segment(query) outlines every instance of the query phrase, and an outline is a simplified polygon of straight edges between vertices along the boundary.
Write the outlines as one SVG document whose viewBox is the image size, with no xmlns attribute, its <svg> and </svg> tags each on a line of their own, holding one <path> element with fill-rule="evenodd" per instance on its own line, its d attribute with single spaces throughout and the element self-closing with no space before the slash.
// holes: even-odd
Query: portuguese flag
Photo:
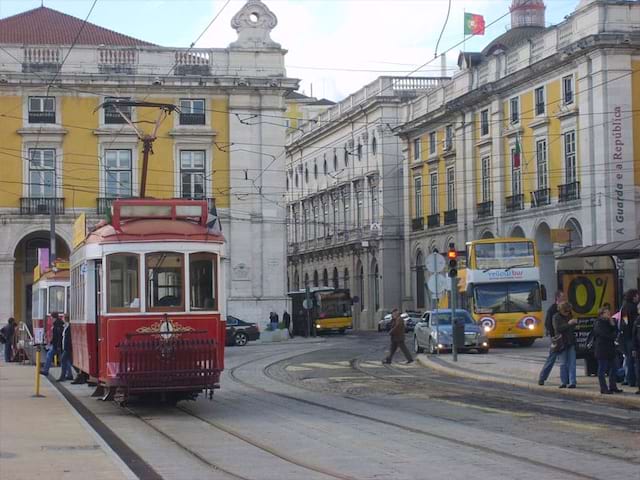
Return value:
<svg viewBox="0 0 640 480">
<path fill-rule="evenodd" d="M 464 35 L 484 35 L 485 31 L 485 25 L 484 16 L 470 13 L 464 13 Z"/>
</svg>

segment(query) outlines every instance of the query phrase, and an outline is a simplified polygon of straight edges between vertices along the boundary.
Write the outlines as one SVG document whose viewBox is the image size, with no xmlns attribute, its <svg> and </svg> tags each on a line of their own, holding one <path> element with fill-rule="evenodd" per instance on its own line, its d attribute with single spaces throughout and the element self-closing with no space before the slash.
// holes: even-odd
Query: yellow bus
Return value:
<svg viewBox="0 0 640 480">
<path fill-rule="evenodd" d="M 348 290 L 328 287 L 310 287 L 309 292 L 309 298 L 311 302 L 311 307 L 307 316 L 307 311 L 304 307 L 304 302 L 307 297 L 307 293 L 304 289 L 287 293 L 292 299 L 292 319 L 294 326 L 294 333 L 304 335 L 314 327 L 316 333 L 335 331 L 343 333 L 352 328 L 352 299 Z"/>
<path fill-rule="evenodd" d="M 483 328 L 489 340 L 495 343 L 501 340 L 509 341 L 525 346 L 531 346 L 536 339 L 544 336 L 544 315 L 541 302 L 546 299 L 546 290 L 540 283 L 540 262 L 534 240 L 521 238 L 497 238 L 467 242 L 466 253 L 467 264 L 459 285 L 464 292 L 463 303 L 475 319 Z"/>
</svg>

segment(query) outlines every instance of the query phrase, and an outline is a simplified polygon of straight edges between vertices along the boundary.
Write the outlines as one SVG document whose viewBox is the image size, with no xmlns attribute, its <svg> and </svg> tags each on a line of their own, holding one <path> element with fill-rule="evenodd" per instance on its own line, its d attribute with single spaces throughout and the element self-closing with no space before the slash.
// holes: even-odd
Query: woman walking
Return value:
<svg viewBox="0 0 640 480">
<path fill-rule="evenodd" d="M 567 301 L 558 306 L 558 311 L 553 318 L 553 325 L 555 333 L 562 345 L 561 349 L 558 356 L 561 362 L 560 374 L 561 378 L 561 384 L 559 388 L 576 388 L 576 352 L 575 345 L 576 341 L 574 331 L 578 321 L 574 318 L 571 318 L 572 310 L 572 306 Z"/>
<path fill-rule="evenodd" d="M 617 336 L 617 328 L 615 319 L 611 318 L 609 307 L 602 307 L 599 311 L 599 317 L 596 321 L 594 327 L 594 344 L 595 356 L 598 362 L 598 376 L 601 394 L 607 394 L 620 393 L 623 391 L 618 389 L 616 383 L 616 364 L 615 357 L 616 353 L 615 344 L 615 340 Z M 606 374 L 609 378 L 609 385 L 607 389 Z"/>
</svg>

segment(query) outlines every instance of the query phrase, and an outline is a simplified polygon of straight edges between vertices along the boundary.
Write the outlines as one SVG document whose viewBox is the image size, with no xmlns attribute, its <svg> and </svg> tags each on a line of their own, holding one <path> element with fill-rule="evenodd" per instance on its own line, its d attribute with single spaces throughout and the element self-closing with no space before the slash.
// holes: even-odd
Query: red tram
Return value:
<svg viewBox="0 0 640 480">
<path fill-rule="evenodd" d="M 57 313 L 60 319 L 64 320 L 68 313 L 69 303 L 69 262 L 57 260 L 51 267 L 42 268 L 39 264 L 34 269 L 34 275 L 32 289 L 32 325 L 35 342 L 37 344 L 50 343 L 52 339 L 52 333 L 53 325 L 52 314 Z"/>
<path fill-rule="evenodd" d="M 178 200 L 126 199 L 113 201 L 111 223 L 95 228 L 74 250 L 71 257 L 71 320 L 74 366 L 96 382 L 105 399 L 112 398 L 122 403 L 131 395 L 161 394 L 168 402 L 195 398 L 202 390 L 212 395 L 214 389 L 218 388 L 224 360 L 225 324 L 221 311 L 224 307 L 224 285 L 220 259 L 224 244 L 222 234 L 213 232 L 207 225 L 207 201 Z"/>
</svg>

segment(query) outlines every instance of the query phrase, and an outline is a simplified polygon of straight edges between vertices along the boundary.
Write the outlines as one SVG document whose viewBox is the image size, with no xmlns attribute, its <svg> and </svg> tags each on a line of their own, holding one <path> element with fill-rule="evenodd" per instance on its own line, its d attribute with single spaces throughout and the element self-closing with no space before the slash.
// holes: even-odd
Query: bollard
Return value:
<svg viewBox="0 0 640 480">
<path fill-rule="evenodd" d="M 40 372 L 41 364 L 40 366 L 41 356 L 41 347 L 37 345 L 36 350 L 36 356 L 35 361 L 36 365 L 35 374 L 35 393 L 32 397 L 40 398 L 45 396 L 40 394 Z"/>
</svg>

